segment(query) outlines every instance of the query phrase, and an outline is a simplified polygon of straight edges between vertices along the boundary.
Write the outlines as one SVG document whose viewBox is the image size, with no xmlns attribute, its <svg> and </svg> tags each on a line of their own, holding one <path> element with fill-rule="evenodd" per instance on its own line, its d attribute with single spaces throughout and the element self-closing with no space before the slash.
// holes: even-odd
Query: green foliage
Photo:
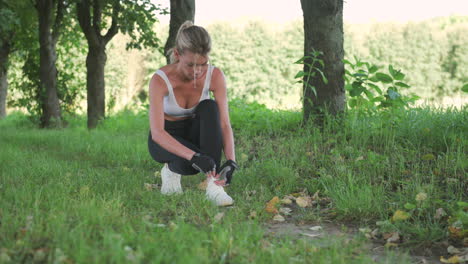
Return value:
<svg viewBox="0 0 468 264">
<path fill-rule="evenodd" d="M 12 58 L 13 66 L 10 70 L 10 76 L 12 80 L 10 83 L 11 94 L 7 104 L 11 107 L 26 109 L 32 119 L 38 121 L 42 113 L 42 101 L 45 91 L 40 89 L 39 64 L 40 59 L 37 14 L 31 11 L 31 14 L 35 20 L 29 24 L 17 38 L 15 45 L 17 51 Z M 58 97 L 62 111 L 70 113 L 75 113 L 80 110 L 80 104 L 84 97 L 86 89 L 86 78 L 84 73 L 85 55 L 86 50 L 84 38 L 80 33 L 77 23 L 70 16 L 66 16 L 61 31 L 61 35 L 56 47 L 57 60 L 56 65 L 58 73 L 57 80 Z M 70 56 L 70 54 L 75 54 L 75 56 Z"/>
<path fill-rule="evenodd" d="M 323 52 L 314 50 L 312 50 L 308 56 L 304 56 L 300 59 L 293 63 L 297 64 L 304 65 L 304 69 L 307 69 L 307 72 L 299 71 L 294 78 L 299 79 L 298 83 L 302 83 L 304 87 L 303 97 L 305 93 L 305 90 L 309 89 L 316 97 L 317 93 L 316 89 L 311 83 L 313 78 L 320 74 L 322 80 L 325 84 L 329 83 L 322 70 L 325 68 L 324 61 L 320 58 L 323 57 Z M 311 105 L 313 104 L 310 98 L 303 98 L 303 100 L 308 100 Z"/>
<path fill-rule="evenodd" d="M 406 96 L 401 93 L 400 90 L 410 88 L 410 86 L 404 82 L 405 76 L 400 70 L 395 70 L 392 65 L 388 65 L 388 73 L 380 72 L 378 66 L 370 63 L 361 61 L 355 57 L 355 64 L 344 59 L 345 67 L 345 89 L 348 94 L 348 107 L 372 111 L 378 108 L 399 108 L 408 106 L 416 101 L 419 97 L 414 95 Z"/>
<path fill-rule="evenodd" d="M 410 92 L 415 93 L 424 98 L 430 98 L 438 100 L 445 96 L 455 95 L 468 79 L 468 35 L 464 33 L 468 27 L 468 16 L 450 16 L 431 19 L 419 22 L 397 23 L 375 23 L 367 25 L 345 25 L 345 44 L 346 58 L 359 57 L 382 68 L 386 65 L 392 65 L 402 69 L 407 75 L 407 82 L 411 84 Z"/>
</svg>

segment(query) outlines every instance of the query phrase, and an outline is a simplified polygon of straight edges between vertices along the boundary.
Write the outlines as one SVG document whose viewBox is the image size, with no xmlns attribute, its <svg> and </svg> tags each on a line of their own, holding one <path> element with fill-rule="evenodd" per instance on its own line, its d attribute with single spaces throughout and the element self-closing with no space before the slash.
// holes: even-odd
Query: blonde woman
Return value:
<svg viewBox="0 0 468 264">
<path fill-rule="evenodd" d="M 236 169 L 234 139 L 229 117 L 225 78 L 221 70 L 209 64 L 209 55 L 211 48 L 211 38 L 205 29 L 187 20 L 179 29 L 171 56 L 172 63 L 157 70 L 150 82 L 149 87 L 150 109 L 149 107 L 150 132 L 148 140 L 149 151 L 154 160 L 164 164 L 161 174 L 162 180 L 161 192 L 165 194 L 182 193 L 181 181 L 181 175 L 191 175 L 201 172 L 207 175 L 207 185 L 206 194 L 207 198 L 219 206 L 233 205 L 233 200 L 224 190 L 223 186 L 229 184 Z M 220 167 L 222 149 L 227 161 Z M 225 179 L 219 177 L 222 169 Z M 214 95 L 214 100 L 210 99 L 210 92 Z"/>
</svg>

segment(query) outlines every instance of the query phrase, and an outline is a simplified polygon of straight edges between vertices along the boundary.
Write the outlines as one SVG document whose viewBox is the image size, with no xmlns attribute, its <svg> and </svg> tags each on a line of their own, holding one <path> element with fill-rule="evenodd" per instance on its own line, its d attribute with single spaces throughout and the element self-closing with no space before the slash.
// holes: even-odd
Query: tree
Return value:
<svg viewBox="0 0 468 264">
<path fill-rule="evenodd" d="M 80 26 L 88 42 L 88 53 L 86 61 L 87 73 L 87 100 L 88 128 L 95 128 L 100 120 L 105 119 L 105 89 L 104 70 L 107 58 L 106 51 L 106 45 L 119 31 L 130 36 L 132 41 L 127 44 L 127 48 L 155 47 L 159 47 L 159 41 L 154 32 L 152 27 L 157 20 L 154 16 L 154 12 L 160 9 L 154 5 L 148 0 L 135 1 L 131 0 L 79 0 L 77 6 L 77 15 Z M 111 20 L 110 26 L 104 35 L 101 34 L 108 24 L 105 16 Z"/>
<path fill-rule="evenodd" d="M 12 46 L 12 41 L 14 34 L 15 28 L 19 23 L 15 13 L 12 9 L 8 4 L 8 3 L 2 0 L 0 3 L 0 120 L 6 116 L 6 100 L 8 88 L 7 72 L 8 68 L 8 61 Z"/>
<path fill-rule="evenodd" d="M 343 25 L 343 0 L 301 0 L 301 4 L 304 18 L 304 55 L 309 56 L 314 50 L 323 52 L 324 67 L 323 72 L 328 80 L 328 83 L 321 78 L 308 78 L 304 75 L 304 120 L 306 123 L 312 112 L 321 114 L 325 111 L 332 114 L 336 114 L 344 111 L 345 107 L 344 72 Z M 310 68 L 311 58 L 306 58 L 304 64 L 304 72 L 311 72 Z M 315 92 L 310 88 L 315 86 Z"/>
<path fill-rule="evenodd" d="M 169 35 L 164 48 L 164 53 L 166 57 L 167 63 L 170 64 L 170 56 L 168 56 L 168 51 L 175 46 L 175 40 L 178 30 L 183 23 L 188 20 L 194 21 L 195 11 L 195 0 L 170 0 L 170 18 Z"/>
<path fill-rule="evenodd" d="M 57 57 L 56 50 L 56 46 L 60 33 L 60 29 L 66 8 L 64 0 L 36 0 L 35 7 L 37 11 L 39 22 L 40 63 L 39 73 L 42 110 L 41 123 L 41 127 L 61 127 L 63 126 L 60 106 L 57 89 L 57 78 L 58 72 L 56 66 Z"/>
</svg>

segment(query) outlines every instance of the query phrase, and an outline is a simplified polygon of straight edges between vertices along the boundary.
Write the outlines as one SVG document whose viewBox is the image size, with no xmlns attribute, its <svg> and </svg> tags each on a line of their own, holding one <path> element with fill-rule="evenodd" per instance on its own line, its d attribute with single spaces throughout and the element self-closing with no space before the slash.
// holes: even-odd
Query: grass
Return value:
<svg viewBox="0 0 468 264">
<path fill-rule="evenodd" d="M 183 177 L 184 195 L 167 197 L 145 189 L 144 183 L 161 183 L 155 176 L 162 166 L 153 161 L 147 151 L 148 118 L 146 113 L 123 112 L 109 118 L 95 130 L 85 130 L 86 120 L 81 116 L 69 117 L 69 127 L 62 130 L 39 130 L 21 114 L 12 114 L 0 123 L 0 263 L 32 262 L 93 263 L 280 263 L 300 262 L 313 263 L 372 263 L 371 254 L 364 249 L 365 239 L 359 236 L 352 239 L 330 236 L 319 240 L 273 235 L 267 230 L 273 216 L 264 210 L 265 204 L 274 196 L 282 196 L 303 190 L 329 198 L 330 203 L 321 206 L 328 214 L 319 208 L 299 209 L 295 216 L 299 224 L 324 220 L 379 228 L 384 232 L 399 232 L 402 236 L 401 247 L 429 246 L 438 241 L 460 242 L 462 238 L 454 238 L 446 228 L 458 219 L 466 231 L 466 209 L 460 202 L 467 201 L 466 154 L 468 124 L 466 110 L 421 108 L 369 115 L 350 111 L 342 121 L 327 119 L 323 128 L 301 125 L 301 114 L 293 111 L 273 111 L 260 104 L 246 104 L 241 101 L 231 101 L 231 118 L 235 133 L 238 162 L 241 167 L 228 191 L 236 201 L 236 207 L 218 208 L 208 202 L 196 185 L 204 179 L 202 175 Z M 379 262 L 388 263 L 410 263 L 408 257 L 390 252 Z M 405 210 L 410 216 L 405 221 L 391 221 L 395 210 Z M 441 218 L 434 217 L 438 208 L 443 208 L 447 215 Z M 426 194 L 426 199 L 418 201 L 414 198 L 420 193 Z M 216 219 L 220 212 L 225 214 L 220 221 Z M 257 218 L 248 217 L 254 210 Z"/>
</svg>

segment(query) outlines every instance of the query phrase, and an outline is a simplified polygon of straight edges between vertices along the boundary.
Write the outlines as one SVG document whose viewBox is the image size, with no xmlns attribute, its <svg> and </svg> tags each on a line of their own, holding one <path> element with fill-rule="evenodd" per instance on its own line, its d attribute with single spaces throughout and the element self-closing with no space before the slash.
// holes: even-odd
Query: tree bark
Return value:
<svg viewBox="0 0 468 264">
<path fill-rule="evenodd" d="M 87 115 L 88 119 L 87 124 L 88 128 L 95 128 L 101 119 L 102 120 L 105 116 L 105 87 L 104 70 L 107 58 L 105 50 L 105 45 L 101 45 L 97 46 L 89 46 L 88 53 L 86 61 L 87 73 Z"/>
<path fill-rule="evenodd" d="M 0 119 L 2 119 L 7 116 L 6 115 L 6 103 L 8 88 L 7 74 L 8 66 L 8 60 L 11 48 L 11 44 L 9 40 L 3 40 L 0 44 Z"/>
<path fill-rule="evenodd" d="M 105 118 L 105 91 L 104 70 L 107 58 L 105 51 L 107 43 L 118 33 L 118 26 L 117 21 L 120 10 L 120 6 L 119 1 L 114 2 L 112 9 L 112 21 L 111 26 L 105 35 L 101 35 L 102 1 L 96 0 L 82 0 L 78 2 L 77 11 L 79 23 L 84 33 L 88 43 L 88 53 L 86 62 L 87 72 L 87 104 L 88 120 L 87 125 L 89 129 L 95 128 L 101 120 Z"/>
<path fill-rule="evenodd" d="M 304 18 L 304 55 L 309 55 L 313 49 L 323 52 L 324 68 L 324 73 L 328 80 L 328 84 L 325 84 L 319 75 L 309 79 L 309 84 L 316 87 L 317 97 L 305 83 L 303 88 L 304 96 L 303 106 L 304 108 L 304 120 L 306 123 L 312 113 L 321 114 L 325 112 L 335 115 L 345 110 L 345 95 L 343 75 L 344 75 L 344 65 L 343 61 L 344 57 L 343 38 L 343 0 L 301 0 L 301 4 Z M 309 67 L 304 64 L 304 72 L 309 72 Z M 306 82 L 306 75 L 303 81 Z M 310 60 L 305 61 L 310 63 Z"/>
<path fill-rule="evenodd" d="M 36 8 L 38 12 L 39 22 L 40 61 L 40 88 L 42 109 L 41 124 L 42 127 L 63 127 L 61 112 L 57 90 L 57 69 L 55 64 L 57 59 L 56 50 L 56 44 L 58 37 L 58 29 L 61 17 L 60 14 L 63 10 L 59 10 L 64 6 L 61 6 L 60 0 L 57 6 L 57 17 L 54 24 L 53 21 L 53 15 L 55 8 L 55 1 L 51 0 L 37 0 L 36 4 Z"/>
<path fill-rule="evenodd" d="M 168 55 L 168 51 L 175 46 L 175 40 L 178 30 L 183 23 L 188 20 L 194 21 L 195 11 L 195 0 L 170 0 L 170 18 L 169 35 L 165 45 L 164 51 L 166 56 L 167 64 L 170 64 L 170 56 Z"/>
</svg>

